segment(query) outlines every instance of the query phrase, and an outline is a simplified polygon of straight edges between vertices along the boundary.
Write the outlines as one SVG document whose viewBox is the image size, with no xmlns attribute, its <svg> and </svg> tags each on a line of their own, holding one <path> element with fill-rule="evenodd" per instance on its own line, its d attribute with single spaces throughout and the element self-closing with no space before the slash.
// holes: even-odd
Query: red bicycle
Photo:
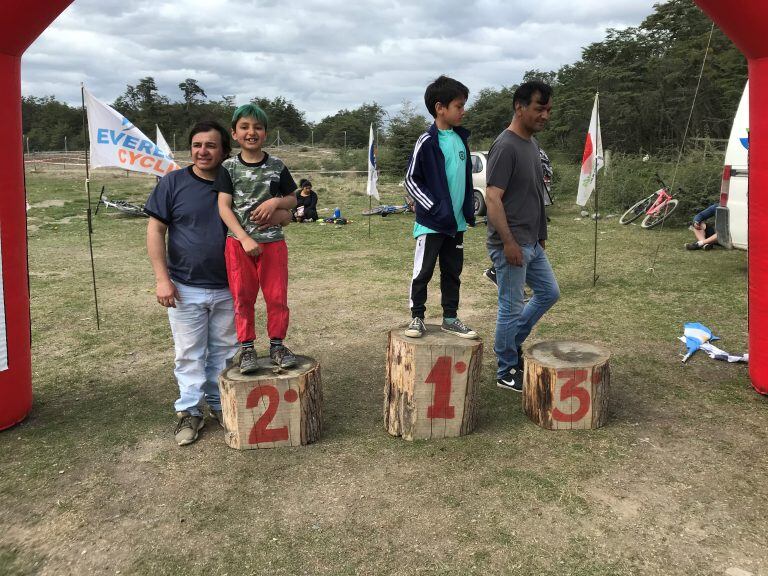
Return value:
<svg viewBox="0 0 768 576">
<path fill-rule="evenodd" d="M 661 188 L 633 205 L 625 211 L 619 219 L 619 223 L 626 225 L 636 220 L 643 215 L 645 215 L 640 225 L 643 228 L 649 229 L 663 222 L 676 208 L 679 202 L 669 191 L 669 188 L 657 173 L 656 177 L 661 186 Z M 677 189 L 682 191 L 682 188 Z"/>
</svg>

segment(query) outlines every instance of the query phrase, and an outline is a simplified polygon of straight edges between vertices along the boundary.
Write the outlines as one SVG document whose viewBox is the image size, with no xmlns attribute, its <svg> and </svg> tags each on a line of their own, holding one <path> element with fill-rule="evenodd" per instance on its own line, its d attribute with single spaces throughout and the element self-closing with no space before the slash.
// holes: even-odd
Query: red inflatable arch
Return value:
<svg viewBox="0 0 768 576">
<path fill-rule="evenodd" d="M 0 238 L 8 365 L 8 369 L 0 372 L 0 429 L 7 428 L 22 420 L 30 410 L 32 398 L 29 308 L 26 253 L 26 226 L 20 96 L 20 56 L 46 27 L 70 4 L 72 0 L 3 0 L 3 17 L 0 23 L 0 124 L 10 135 L 17 134 L 6 145 L 6 161 L 0 165 Z M 749 277 L 750 322 L 752 327 L 768 325 L 768 290 L 760 290 L 760 286 L 768 286 L 768 235 L 760 234 L 762 228 L 757 223 L 768 221 L 768 196 L 763 190 L 768 184 L 768 115 L 762 114 L 758 107 L 768 100 L 768 5 L 764 0 L 695 0 L 698 4 L 738 46 L 748 59 L 750 82 L 750 120 Z M 758 392 L 768 395 L 768 330 L 753 329 L 749 336 L 750 374 L 753 385 Z"/>
<path fill-rule="evenodd" d="M 0 372 L 0 429 L 7 428 L 22 420 L 30 410 L 32 401 L 31 378 L 30 331 L 26 249 L 26 220 L 20 91 L 20 77 L 21 55 L 48 25 L 70 4 L 72 0 L 3 0 L 3 15 L 0 21 L 0 126 L 10 135 L 7 144 L 5 160 L 0 164 L 0 232 L 2 279 L 7 349 L 7 369 Z"/>
<path fill-rule="evenodd" d="M 753 387 L 762 394 L 768 394 L 768 331 L 760 329 L 768 323 L 768 287 L 768 267 L 768 236 L 763 234 L 761 223 L 768 221 L 768 121 L 768 115 L 763 111 L 768 98 L 768 6 L 766 0 L 695 0 L 699 7 L 706 12 L 747 57 L 750 83 L 750 143 L 749 150 L 750 158 L 748 235 L 749 251 L 749 330 L 750 375 Z"/>
</svg>

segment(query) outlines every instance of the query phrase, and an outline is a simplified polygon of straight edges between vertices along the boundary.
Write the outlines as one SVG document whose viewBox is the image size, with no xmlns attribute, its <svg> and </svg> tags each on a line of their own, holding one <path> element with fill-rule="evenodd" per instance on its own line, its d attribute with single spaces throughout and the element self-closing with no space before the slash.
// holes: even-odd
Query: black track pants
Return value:
<svg viewBox="0 0 768 576">
<path fill-rule="evenodd" d="M 416 238 L 416 243 L 412 281 L 410 291 L 410 304 L 412 317 L 424 318 L 426 308 L 427 292 L 427 286 L 433 274 L 436 264 L 439 259 L 440 273 L 441 303 L 444 317 L 456 317 L 459 304 L 460 282 L 460 277 L 463 267 L 463 232 L 458 232 L 455 237 L 438 233 L 425 234 Z"/>
</svg>

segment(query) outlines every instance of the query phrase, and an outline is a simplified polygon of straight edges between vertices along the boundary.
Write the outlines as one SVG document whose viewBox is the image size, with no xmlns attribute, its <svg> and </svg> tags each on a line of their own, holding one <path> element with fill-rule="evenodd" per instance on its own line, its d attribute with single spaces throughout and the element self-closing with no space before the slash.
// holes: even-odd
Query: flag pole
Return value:
<svg viewBox="0 0 768 576">
<path fill-rule="evenodd" d="M 369 204 L 368 225 L 368 236 L 370 239 L 371 235 L 371 213 L 370 213 L 372 209 L 372 196 L 369 195 Z"/>
<path fill-rule="evenodd" d="M 92 240 L 93 229 L 91 203 L 89 165 L 89 145 L 87 133 L 87 119 L 84 98 L 84 85 L 81 81 L 82 124 L 83 126 L 83 138 L 85 153 L 85 170 L 86 174 L 85 183 L 85 188 L 87 199 L 87 217 L 88 237 L 94 298 L 95 311 L 97 330 L 100 330 L 100 321 L 95 273 L 95 269 Z"/>
<path fill-rule="evenodd" d="M 597 182 L 598 163 L 597 152 L 601 150 L 601 134 L 599 118 L 599 90 L 596 95 L 597 124 L 595 150 L 595 158 L 594 167 L 595 171 L 594 182 L 595 214 L 594 218 L 595 222 L 594 239 L 593 274 L 593 287 L 595 287 L 598 279 L 597 270 L 598 231 L 599 209 L 599 188 Z"/>
</svg>

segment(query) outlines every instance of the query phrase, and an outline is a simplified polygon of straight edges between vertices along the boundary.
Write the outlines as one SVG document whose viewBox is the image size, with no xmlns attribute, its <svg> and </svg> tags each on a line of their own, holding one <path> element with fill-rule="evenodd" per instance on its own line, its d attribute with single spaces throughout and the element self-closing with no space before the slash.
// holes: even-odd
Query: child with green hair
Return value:
<svg viewBox="0 0 768 576">
<path fill-rule="evenodd" d="M 257 357 L 254 349 L 255 331 L 255 315 L 254 306 L 260 288 L 266 305 L 268 335 L 270 339 L 270 357 L 273 363 L 283 369 L 297 365 L 296 357 L 283 343 L 289 323 L 289 309 L 287 304 L 288 254 L 282 226 L 291 221 L 291 210 L 296 204 L 296 183 L 284 163 L 263 150 L 267 136 L 268 118 L 264 111 L 252 103 L 236 108 L 232 120 L 232 138 L 242 147 L 238 156 L 223 161 L 213 187 L 218 193 L 218 207 L 221 218 L 229 230 L 225 248 L 225 256 L 229 286 L 234 300 L 236 332 L 241 346 L 240 370 L 244 375 L 258 370 Z"/>
</svg>

